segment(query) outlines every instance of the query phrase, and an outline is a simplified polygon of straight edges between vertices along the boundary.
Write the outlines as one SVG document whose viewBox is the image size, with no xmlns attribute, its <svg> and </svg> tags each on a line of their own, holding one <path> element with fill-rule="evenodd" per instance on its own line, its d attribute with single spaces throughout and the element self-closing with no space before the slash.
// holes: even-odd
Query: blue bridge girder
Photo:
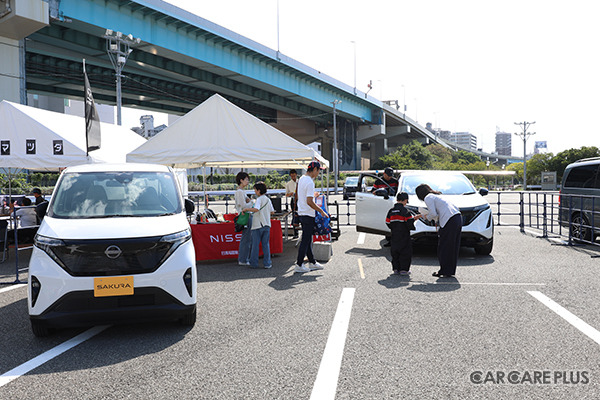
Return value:
<svg viewBox="0 0 600 400">
<path fill-rule="evenodd" d="M 107 29 L 142 38 L 142 42 L 135 46 L 123 71 L 127 78 L 123 85 L 123 105 L 183 115 L 216 91 L 243 108 L 267 120 L 275 120 L 275 111 L 281 111 L 315 121 L 318 125 L 329 126 L 332 119 L 332 100 L 341 99 L 337 115 L 355 122 L 374 122 L 381 114 L 381 101 L 362 95 L 354 95 L 352 88 L 279 53 L 190 13 L 158 0 L 54 0 L 59 6 L 52 24 L 28 37 L 26 48 L 27 87 L 30 92 L 57 94 L 73 98 L 82 98 L 82 58 L 86 58 L 88 74 L 98 100 L 115 103 L 114 72 L 106 53 L 106 42 L 102 37 Z"/>
<path fill-rule="evenodd" d="M 282 54 L 191 13 L 159 0 L 43 0 L 50 3 L 50 25 L 26 37 L 25 70 L 27 92 L 83 100 L 82 58 L 86 58 L 86 69 L 97 101 L 107 104 L 116 104 L 115 72 L 106 51 L 106 41 L 103 37 L 107 29 L 141 38 L 141 42 L 135 45 L 123 70 L 122 105 L 183 115 L 215 93 L 219 93 L 230 101 L 267 122 L 279 122 L 280 117 L 314 122 L 314 128 L 307 127 L 304 140 L 294 137 L 306 143 L 321 135 L 324 144 L 332 139 L 327 130 L 333 123 L 332 101 L 341 100 L 337 105 L 338 127 L 347 126 L 344 134 L 346 150 L 355 154 L 354 163 L 360 163 L 360 143 L 375 143 L 378 155 L 412 140 L 452 147 L 397 109 L 354 88 Z M 482 158 L 492 155 L 478 154 Z"/>
</svg>

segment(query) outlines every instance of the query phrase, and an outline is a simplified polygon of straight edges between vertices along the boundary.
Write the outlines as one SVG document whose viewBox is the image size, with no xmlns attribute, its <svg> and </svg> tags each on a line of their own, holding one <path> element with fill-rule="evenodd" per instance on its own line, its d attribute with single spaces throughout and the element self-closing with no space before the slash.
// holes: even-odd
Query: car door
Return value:
<svg viewBox="0 0 600 400">
<path fill-rule="evenodd" d="M 390 231 L 386 224 L 386 218 L 388 210 L 394 206 L 393 196 L 388 196 L 378 195 L 364 191 L 356 191 L 356 226 L 358 232 L 363 232 L 387 235 Z M 363 188 L 363 176 L 360 176 L 358 187 Z"/>
</svg>

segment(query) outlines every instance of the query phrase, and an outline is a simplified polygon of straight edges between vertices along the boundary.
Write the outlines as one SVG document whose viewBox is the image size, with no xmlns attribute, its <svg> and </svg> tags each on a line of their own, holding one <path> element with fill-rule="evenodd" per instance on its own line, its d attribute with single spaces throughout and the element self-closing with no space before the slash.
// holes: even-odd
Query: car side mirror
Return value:
<svg viewBox="0 0 600 400">
<path fill-rule="evenodd" d="M 382 188 L 374 191 L 374 195 L 382 197 L 387 200 L 388 198 L 389 200 L 389 194 L 387 190 L 388 189 Z"/>
<path fill-rule="evenodd" d="M 482 196 L 484 196 L 488 195 L 489 192 L 488 189 L 484 188 L 480 188 L 479 190 L 479 194 Z"/>
<path fill-rule="evenodd" d="M 188 199 L 184 199 L 186 215 L 188 215 L 188 216 L 193 214 L 195 207 L 194 203 L 192 200 Z"/>
</svg>

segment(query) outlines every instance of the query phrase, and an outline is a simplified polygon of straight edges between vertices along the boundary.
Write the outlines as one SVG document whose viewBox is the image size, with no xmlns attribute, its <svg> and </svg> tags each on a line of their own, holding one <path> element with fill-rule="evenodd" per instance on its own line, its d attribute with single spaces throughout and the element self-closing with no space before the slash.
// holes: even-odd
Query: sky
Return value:
<svg viewBox="0 0 600 400">
<path fill-rule="evenodd" d="M 423 125 L 430 121 L 434 128 L 456 132 L 469 132 L 478 137 L 478 147 L 490 153 L 495 150 L 495 131 L 523 132 L 514 122 L 535 122 L 528 131 L 536 133 L 527 140 L 527 153 L 533 152 L 534 141 L 547 141 L 547 151 L 555 154 L 566 149 L 600 145 L 594 115 L 600 108 L 600 25 L 597 21 L 600 10 L 600 2 L 584 0 L 561 1 L 513 0 L 496 1 L 444 0 L 305 0 L 301 1 L 281 0 L 168 0 L 166 1 L 264 45 L 347 84 L 365 92 L 371 80 L 373 87 L 369 94 L 380 100 L 396 100 L 407 106 L 407 115 Z M 513 135 L 513 155 L 523 156 L 523 140 Z M 164 123 L 162 117 L 156 117 L 157 125 Z"/>
</svg>

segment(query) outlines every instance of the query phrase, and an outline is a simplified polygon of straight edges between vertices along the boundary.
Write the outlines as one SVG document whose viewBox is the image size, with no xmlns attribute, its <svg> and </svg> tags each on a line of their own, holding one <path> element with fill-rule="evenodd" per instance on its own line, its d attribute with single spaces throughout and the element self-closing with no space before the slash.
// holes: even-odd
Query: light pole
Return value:
<svg viewBox="0 0 600 400">
<path fill-rule="evenodd" d="M 115 70 L 116 78 L 116 92 L 117 114 L 117 124 L 121 126 L 121 85 L 122 71 L 132 50 L 130 46 L 141 42 L 141 38 L 135 38 L 130 34 L 125 36 L 120 32 L 115 32 L 108 28 L 103 36 L 106 40 L 106 49 L 110 60 Z"/>
<path fill-rule="evenodd" d="M 356 96 L 357 92 L 356 73 L 356 43 L 355 41 L 351 41 L 352 44 L 353 42 L 354 52 L 354 93 Z"/>
<path fill-rule="evenodd" d="M 403 91 L 403 116 L 404 120 L 406 117 L 406 113 L 407 109 L 406 104 L 406 90 L 405 85 L 402 85 Z"/>
<path fill-rule="evenodd" d="M 524 151 L 523 160 L 523 190 L 526 191 L 526 142 L 528 137 L 537 133 L 535 132 L 527 132 L 527 129 L 532 125 L 537 122 L 529 122 L 525 121 L 513 124 L 518 125 L 523 129 L 523 132 L 515 133 L 514 134 L 520 137 L 523 141 L 523 147 Z"/>
<path fill-rule="evenodd" d="M 336 105 L 342 103 L 342 101 L 337 99 L 332 102 L 333 108 L 333 157 L 334 179 L 334 194 L 338 194 L 338 155 L 337 143 L 336 110 Z"/>
</svg>

